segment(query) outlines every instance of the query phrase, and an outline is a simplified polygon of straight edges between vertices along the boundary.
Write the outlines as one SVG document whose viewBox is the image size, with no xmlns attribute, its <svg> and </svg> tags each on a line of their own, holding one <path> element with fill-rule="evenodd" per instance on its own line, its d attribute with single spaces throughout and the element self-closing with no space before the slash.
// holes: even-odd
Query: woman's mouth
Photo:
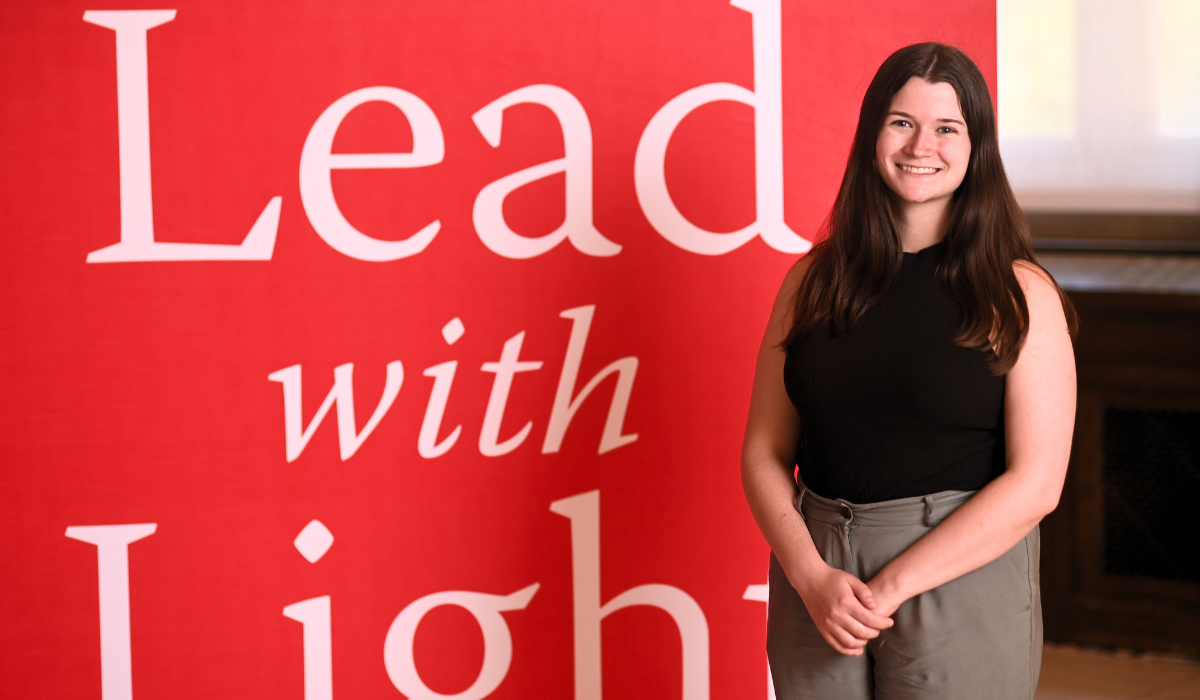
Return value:
<svg viewBox="0 0 1200 700">
<path fill-rule="evenodd" d="M 922 175 L 934 174 L 940 170 L 940 168 L 930 167 L 923 167 L 907 165 L 897 163 L 897 167 L 903 171 L 911 174 Z"/>
</svg>

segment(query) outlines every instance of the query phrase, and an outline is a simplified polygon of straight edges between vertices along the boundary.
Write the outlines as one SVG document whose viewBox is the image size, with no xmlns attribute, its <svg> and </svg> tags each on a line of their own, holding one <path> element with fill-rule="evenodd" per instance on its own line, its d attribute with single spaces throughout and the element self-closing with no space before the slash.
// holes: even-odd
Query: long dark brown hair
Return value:
<svg viewBox="0 0 1200 700">
<path fill-rule="evenodd" d="M 913 77 L 954 87 L 966 123 L 971 150 L 965 177 L 953 195 L 944 248 L 936 273 L 944 289 L 963 311 L 963 324 L 955 341 L 958 346 L 995 351 L 990 367 L 995 374 L 1005 374 L 1015 363 L 1030 327 L 1027 301 L 1012 267 L 1017 260 L 1036 266 L 1028 222 L 1015 200 L 1000 157 L 995 117 L 986 81 L 972 60 L 956 47 L 930 42 L 904 47 L 885 59 L 866 91 L 844 178 L 826 224 L 828 237 L 809 252 L 812 259 L 795 301 L 793 324 L 783 346 L 790 349 L 802 335 L 821 324 L 830 323 L 836 335 L 843 335 L 886 290 L 898 273 L 903 258 L 890 191 L 876 168 L 876 143 L 895 94 Z M 1059 292 L 1072 336 L 1077 325 L 1073 306 L 1059 288 Z"/>
</svg>

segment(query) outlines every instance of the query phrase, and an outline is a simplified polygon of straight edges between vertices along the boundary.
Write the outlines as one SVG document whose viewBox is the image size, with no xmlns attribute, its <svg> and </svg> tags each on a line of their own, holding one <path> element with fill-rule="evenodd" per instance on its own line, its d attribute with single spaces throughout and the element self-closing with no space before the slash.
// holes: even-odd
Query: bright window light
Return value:
<svg viewBox="0 0 1200 700">
<path fill-rule="evenodd" d="M 1196 0 L 1161 0 L 1159 10 L 1159 25 L 1157 115 L 1158 130 L 1161 135 L 1171 137 L 1200 137 L 1200 3 Z"/>
<path fill-rule="evenodd" d="M 999 101 L 1002 106 L 1001 121 L 1004 134 L 1015 137 L 1072 137 L 1075 132 L 1075 21 L 1073 0 L 1011 0 L 998 3 L 997 12 L 999 79 Z"/>
<path fill-rule="evenodd" d="M 1106 211 L 1200 213 L 1200 0 L 997 0 L 999 133 L 1005 165 L 1019 201 L 1028 211 Z"/>
</svg>

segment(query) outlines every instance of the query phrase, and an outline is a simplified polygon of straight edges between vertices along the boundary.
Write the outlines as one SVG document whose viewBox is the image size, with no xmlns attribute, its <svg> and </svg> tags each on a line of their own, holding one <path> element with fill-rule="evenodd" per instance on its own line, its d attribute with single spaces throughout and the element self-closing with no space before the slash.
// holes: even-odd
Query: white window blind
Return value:
<svg viewBox="0 0 1200 700">
<path fill-rule="evenodd" d="M 998 0 L 999 118 L 1002 151 L 1011 182 L 1023 207 L 1032 211 L 1200 212 L 1200 0 Z"/>
</svg>

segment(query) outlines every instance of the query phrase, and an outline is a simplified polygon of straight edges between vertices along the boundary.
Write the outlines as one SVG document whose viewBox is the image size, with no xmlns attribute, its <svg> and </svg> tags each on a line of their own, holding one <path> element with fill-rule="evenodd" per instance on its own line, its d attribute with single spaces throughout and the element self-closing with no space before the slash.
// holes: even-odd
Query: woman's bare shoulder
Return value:
<svg viewBox="0 0 1200 700">
<path fill-rule="evenodd" d="M 785 275 L 780 291 L 780 297 L 786 294 L 789 298 L 796 295 L 811 263 L 812 257 L 811 255 L 806 254 L 794 263 Z"/>
<path fill-rule="evenodd" d="M 1023 290 L 1028 292 L 1032 289 L 1041 288 L 1048 288 L 1053 290 L 1057 293 L 1056 287 L 1047 271 L 1039 265 L 1033 262 L 1025 260 L 1014 260 L 1013 265 L 1013 270 Z"/>
<path fill-rule="evenodd" d="M 1019 260 L 1013 263 L 1014 272 L 1025 295 L 1030 317 L 1029 337 L 1027 342 L 1036 345 L 1046 341 L 1057 342 L 1065 339 L 1069 345 L 1069 332 L 1063 298 L 1057 285 L 1049 273 L 1042 267 L 1032 262 Z"/>
<path fill-rule="evenodd" d="M 810 261 L 810 255 L 805 255 L 792 265 L 784 277 L 774 302 L 764 346 L 777 346 L 787 335 L 793 320 L 795 305 L 801 284 L 809 267 Z"/>
</svg>

